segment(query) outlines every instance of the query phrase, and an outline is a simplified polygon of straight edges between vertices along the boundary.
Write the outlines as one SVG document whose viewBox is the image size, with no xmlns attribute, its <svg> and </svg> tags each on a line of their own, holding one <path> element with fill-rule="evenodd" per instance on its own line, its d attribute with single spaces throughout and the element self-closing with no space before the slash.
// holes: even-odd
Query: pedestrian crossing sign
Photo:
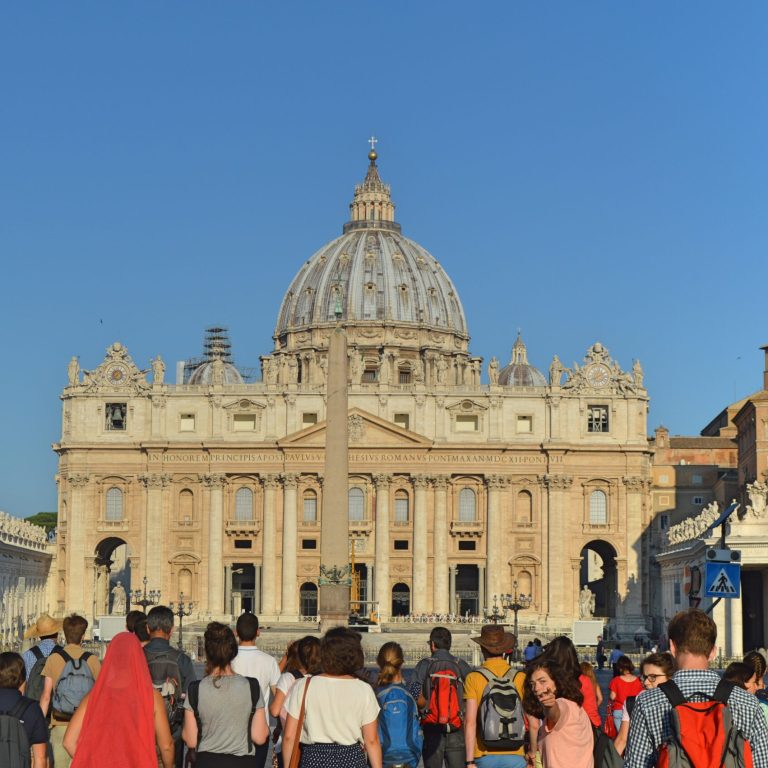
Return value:
<svg viewBox="0 0 768 768">
<path fill-rule="evenodd" d="M 730 562 L 707 562 L 705 577 L 705 595 L 709 597 L 726 598 L 740 598 L 740 580 L 741 564 Z"/>
</svg>

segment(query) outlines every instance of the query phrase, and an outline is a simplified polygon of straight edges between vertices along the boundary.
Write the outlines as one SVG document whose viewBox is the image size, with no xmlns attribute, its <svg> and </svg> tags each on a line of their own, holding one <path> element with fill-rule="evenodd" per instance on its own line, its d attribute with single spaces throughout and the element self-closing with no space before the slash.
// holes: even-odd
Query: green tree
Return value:
<svg viewBox="0 0 768 768">
<path fill-rule="evenodd" d="M 57 512 L 39 512 L 25 519 L 28 522 L 43 527 L 44 527 L 47 533 L 57 527 Z"/>
</svg>

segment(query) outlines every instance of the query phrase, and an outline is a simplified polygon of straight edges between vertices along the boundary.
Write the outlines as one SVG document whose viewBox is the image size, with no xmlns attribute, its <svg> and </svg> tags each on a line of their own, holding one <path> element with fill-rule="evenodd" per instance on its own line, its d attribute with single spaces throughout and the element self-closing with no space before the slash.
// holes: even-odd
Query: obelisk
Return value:
<svg viewBox="0 0 768 768">
<path fill-rule="evenodd" d="M 327 406 L 325 460 L 321 521 L 321 558 L 319 586 L 319 612 L 321 620 L 321 632 L 340 624 L 347 625 L 349 616 L 351 575 L 349 561 L 348 512 L 348 365 L 347 338 L 345 330 L 341 323 L 341 299 L 339 290 L 336 310 L 337 324 L 330 336 L 327 371 Z"/>
</svg>

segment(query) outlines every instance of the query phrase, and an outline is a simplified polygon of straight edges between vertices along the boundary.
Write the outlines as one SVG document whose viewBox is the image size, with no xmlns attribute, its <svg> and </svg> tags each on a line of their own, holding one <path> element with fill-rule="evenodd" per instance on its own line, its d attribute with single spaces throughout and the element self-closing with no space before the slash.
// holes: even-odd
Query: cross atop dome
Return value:
<svg viewBox="0 0 768 768">
<path fill-rule="evenodd" d="M 373 135 L 367 140 L 371 147 L 368 154 L 369 164 L 365 178 L 362 184 L 356 185 L 353 200 L 350 205 L 350 221 L 344 226 L 344 231 L 355 228 L 401 229 L 395 222 L 394 215 L 395 207 L 391 199 L 390 187 L 382 182 L 379 176 L 376 161 L 378 157 L 375 147 L 379 140 Z"/>
</svg>

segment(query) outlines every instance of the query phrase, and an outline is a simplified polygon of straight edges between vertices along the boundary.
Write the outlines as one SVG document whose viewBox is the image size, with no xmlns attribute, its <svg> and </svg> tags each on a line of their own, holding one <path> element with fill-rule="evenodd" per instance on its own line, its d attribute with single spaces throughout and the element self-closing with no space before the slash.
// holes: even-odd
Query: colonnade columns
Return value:
<svg viewBox="0 0 768 768">
<path fill-rule="evenodd" d="M 203 476 L 203 482 L 210 490 L 208 544 L 208 612 L 216 616 L 224 615 L 224 589 L 223 542 L 223 489 L 226 484 L 226 477 L 222 474 L 212 474 Z"/>
<path fill-rule="evenodd" d="M 150 588 L 163 589 L 162 547 L 164 539 L 165 523 L 163 513 L 163 489 L 170 484 L 170 476 L 166 474 L 145 474 L 138 477 L 146 489 L 145 552 L 144 559 L 144 575 L 147 575 Z M 222 540 L 219 526 L 219 540 Z"/>
<path fill-rule="evenodd" d="M 283 486 L 284 490 L 283 503 L 282 572 L 282 600 L 281 615 L 287 619 L 296 619 L 298 615 L 297 552 L 297 490 L 299 475 L 294 473 L 283 474 Z"/>
<path fill-rule="evenodd" d="M 565 601 L 570 589 L 566 589 L 567 574 L 564 565 L 570 558 L 570 554 L 565 552 L 564 538 L 561 533 L 562 527 L 562 522 L 566 517 L 564 513 L 566 497 L 573 481 L 572 476 L 562 475 L 546 475 L 544 479 L 548 492 L 548 514 L 547 529 L 549 533 L 547 540 L 547 569 L 548 593 L 555 598 L 549 602 L 549 616 L 571 616 L 574 608 L 570 603 L 566 605 Z"/>
<path fill-rule="evenodd" d="M 625 486 L 627 539 L 628 544 L 626 552 L 626 591 L 623 614 L 625 620 L 632 625 L 633 632 L 641 629 L 644 625 L 642 598 L 642 586 L 640 582 L 640 543 L 643 535 L 642 508 L 643 500 L 648 489 L 648 481 L 640 477 L 625 477 L 623 481 Z"/>
<path fill-rule="evenodd" d="M 417 475 L 413 477 L 414 493 L 413 548 L 412 603 L 411 612 L 417 614 L 427 614 L 427 493 L 429 482 L 429 477 L 422 475 Z"/>
<path fill-rule="evenodd" d="M 490 475 L 486 479 L 488 490 L 488 502 L 486 540 L 487 557 L 486 561 L 487 571 L 487 596 L 490 602 L 493 597 L 502 593 L 502 588 L 503 577 L 501 560 L 502 532 L 500 502 L 501 489 L 505 484 L 505 478 L 495 475 Z"/>
<path fill-rule="evenodd" d="M 262 538 L 262 613 L 272 616 L 276 614 L 276 571 L 275 546 L 276 532 L 275 493 L 279 483 L 279 477 L 275 475 L 266 475 L 263 482 L 264 492 L 264 500 Z"/>
<path fill-rule="evenodd" d="M 375 598 L 379 604 L 379 613 L 382 621 L 389 617 L 391 606 L 389 556 L 390 539 L 389 522 L 389 488 L 392 477 L 387 474 L 378 474 L 373 477 L 376 488 L 375 552 L 376 563 L 375 576 Z"/>
<path fill-rule="evenodd" d="M 448 575 L 448 564 L 447 545 L 448 529 L 446 496 L 447 494 L 448 480 L 447 476 L 438 476 L 434 478 L 435 496 L 434 525 L 433 560 L 433 586 L 434 590 L 433 603 L 433 612 L 440 614 L 448 613 L 453 610 L 450 606 Z"/>
<path fill-rule="evenodd" d="M 66 607 L 68 612 L 75 612 L 85 614 L 87 609 L 90 614 L 90 606 L 85 605 L 84 589 L 86 585 L 85 558 L 85 535 L 77 535 L 69 537 L 67 554 L 69 565 L 66 586 Z M 86 531 L 85 516 L 87 498 L 86 487 L 90 479 L 86 474 L 73 474 L 66 479 L 70 490 L 69 519 L 68 524 L 69 531 L 82 532 Z"/>
</svg>

